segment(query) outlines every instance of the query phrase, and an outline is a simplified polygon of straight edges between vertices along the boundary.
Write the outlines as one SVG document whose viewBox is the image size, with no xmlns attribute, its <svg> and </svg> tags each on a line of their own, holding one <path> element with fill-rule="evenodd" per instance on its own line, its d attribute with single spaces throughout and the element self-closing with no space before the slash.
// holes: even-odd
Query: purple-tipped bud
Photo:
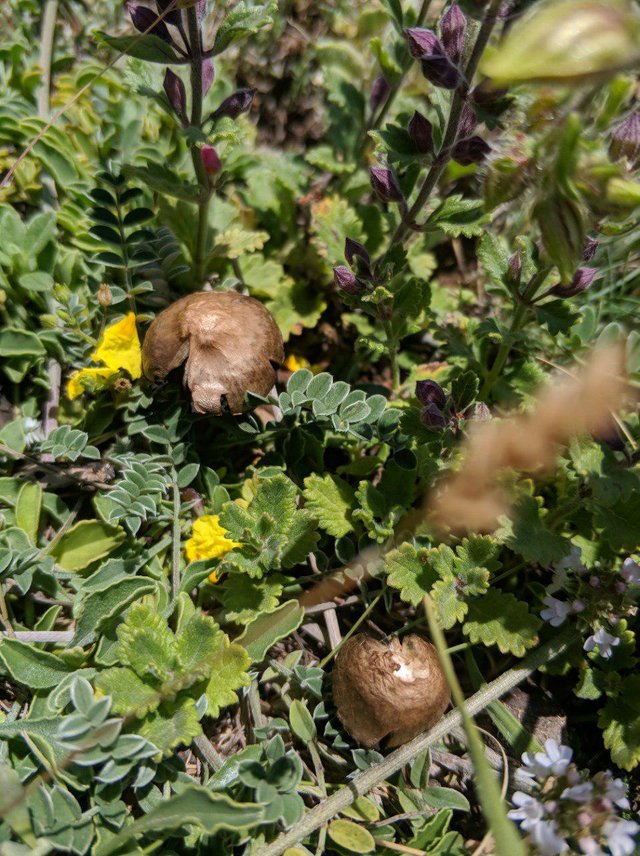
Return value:
<svg viewBox="0 0 640 856">
<path fill-rule="evenodd" d="M 553 288 L 551 293 L 558 297 L 567 298 L 572 297 L 586 290 L 591 284 L 598 273 L 598 268 L 582 267 L 577 269 L 571 282 L 567 286 L 557 285 Z"/>
<path fill-rule="evenodd" d="M 211 115 L 210 119 L 215 120 L 224 117 L 235 119 L 242 113 L 250 109 L 256 89 L 250 88 L 242 88 L 237 90 L 227 97 Z"/>
<path fill-rule="evenodd" d="M 447 52 L 455 64 L 460 62 L 464 48 L 464 40 L 467 22 L 466 17 L 458 5 L 454 2 L 445 14 L 441 20 L 440 26 L 442 42 Z"/>
<path fill-rule="evenodd" d="M 444 47 L 432 30 L 420 27 L 404 29 L 404 34 L 407 41 L 409 51 L 412 57 L 416 59 L 420 59 L 425 55 L 430 55 L 438 51 L 444 52 Z"/>
<path fill-rule="evenodd" d="M 219 156 L 215 148 L 210 145 L 206 144 L 201 147 L 201 156 L 203 165 L 206 171 L 210 175 L 214 175 L 220 171 L 222 164 Z"/>
<path fill-rule="evenodd" d="M 452 90 L 459 88 L 464 82 L 464 77 L 457 65 L 455 65 L 444 50 L 443 46 L 439 44 L 439 49 L 433 53 L 425 55 L 420 59 L 423 76 L 436 87 Z"/>
<path fill-rule="evenodd" d="M 433 380 L 428 379 L 416 382 L 415 394 L 422 405 L 426 406 L 433 404 L 440 408 L 444 408 L 447 401 L 447 395 L 441 386 Z"/>
<path fill-rule="evenodd" d="M 186 118 L 186 92 L 184 83 L 174 72 L 167 68 L 166 70 L 163 84 L 165 93 L 174 111 L 183 122 Z"/>
<path fill-rule="evenodd" d="M 349 294 L 354 295 L 358 294 L 364 290 L 365 286 L 355 275 L 350 269 L 345 266 L 338 266 L 333 268 L 333 272 L 334 282 L 337 288 Z"/>
<path fill-rule="evenodd" d="M 467 103 L 465 103 L 462 109 L 458 127 L 458 138 L 462 139 L 472 136 L 478 122 L 476 114 L 472 107 Z"/>
<path fill-rule="evenodd" d="M 373 167 L 369 170 L 371 183 L 374 190 L 381 201 L 386 203 L 403 201 L 403 195 L 393 173 L 389 169 L 382 167 Z"/>
<path fill-rule="evenodd" d="M 588 262 L 592 260 L 596 253 L 599 246 L 599 240 L 589 237 L 587 237 L 584 245 L 582 259 L 583 261 Z"/>
<path fill-rule="evenodd" d="M 134 5 L 133 3 L 127 3 L 127 8 L 130 14 L 133 25 L 139 32 L 152 34 L 171 44 L 172 39 L 164 20 L 158 20 L 157 14 L 152 10 L 146 7 Z"/>
<path fill-rule="evenodd" d="M 390 86 L 384 75 L 378 75 L 373 82 L 369 98 L 369 105 L 372 111 L 375 111 L 383 102 L 386 98 L 390 90 Z"/>
<path fill-rule="evenodd" d="M 617 126 L 612 135 L 610 150 L 611 155 L 615 160 L 625 158 L 634 163 L 640 158 L 640 111 L 634 111 L 622 123 Z"/>
<path fill-rule="evenodd" d="M 367 250 L 362 243 L 354 239 L 347 237 L 345 241 L 345 251 L 344 249 L 345 258 L 349 264 L 353 266 L 354 258 L 360 258 L 365 262 L 367 266 L 370 264 L 370 256 Z"/>
<path fill-rule="evenodd" d="M 215 72 L 213 61 L 209 58 L 204 58 L 202 65 L 201 73 L 202 79 L 202 92 L 203 96 L 207 94 L 214 80 Z"/>
<path fill-rule="evenodd" d="M 162 18 L 165 22 L 174 26 L 178 26 L 181 22 L 181 12 L 178 6 L 178 0 L 156 0 L 156 6 L 159 12 L 163 13 L 169 6 L 173 5 L 173 8 Z"/>
<path fill-rule="evenodd" d="M 433 125 L 420 112 L 415 111 L 407 127 L 407 131 L 412 142 L 417 152 L 421 154 L 434 154 L 433 133 Z"/>
<path fill-rule="evenodd" d="M 482 163 L 486 158 L 491 150 L 489 145 L 479 136 L 473 136 L 466 139 L 461 140 L 454 146 L 452 154 L 453 159 L 464 166 Z"/>
<path fill-rule="evenodd" d="M 522 261 L 522 257 L 520 251 L 516 251 L 508 260 L 508 266 L 507 277 L 511 285 L 516 285 L 520 285 L 523 264 Z"/>
<path fill-rule="evenodd" d="M 435 403 L 431 403 L 424 408 L 421 414 L 420 419 L 423 425 L 428 428 L 434 430 L 440 430 L 445 428 L 447 424 L 447 420 L 441 410 Z"/>
</svg>

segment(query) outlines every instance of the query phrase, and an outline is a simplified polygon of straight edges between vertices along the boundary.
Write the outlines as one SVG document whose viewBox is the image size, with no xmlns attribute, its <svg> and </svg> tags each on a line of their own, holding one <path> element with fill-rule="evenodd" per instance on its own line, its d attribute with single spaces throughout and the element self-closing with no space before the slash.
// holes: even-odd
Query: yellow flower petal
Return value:
<svg viewBox="0 0 640 856">
<path fill-rule="evenodd" d="M 120 369 L 125 369 L 133 379 L 141 378 L 141 348 L 136 326 L 135 314 L 131 311 L 126 317 L 106 328 L 102 338 L 91 358 L 95 361 L 101 361 L 114 372 Z"/>
<path fill-rule="evenodd" d="M 310 367 L 310 363 L 305 357 L 293 354 L 289 354 L 284 363 L 284 367 L 290 371 L 294 372 L 300 369 Z"/>
<path fill-rule="evenodd" d="M 219 515 L 205 515 L 195 520 L 192 527 L 192 537 L 185 543 L 185 555 L 189 562 L 205 559 L 222 557 L 235 548 L 241 545 L 225 537 L 228 531 L 219 524 Z"/>
<path fill-rule="evenodd" d="M 110 368 L 95 368 L 89 367 L 78 370 L 69 378 L 67 386 L 67 394 L 70 399 L 75 399 L 82 395 L 88 389 L 92 390 L 97 386 L 101 386 L 111 377 L 118 373 Z M 88 383 L 83 383 L 83 381 L 91 381 Z"/>
</svg>

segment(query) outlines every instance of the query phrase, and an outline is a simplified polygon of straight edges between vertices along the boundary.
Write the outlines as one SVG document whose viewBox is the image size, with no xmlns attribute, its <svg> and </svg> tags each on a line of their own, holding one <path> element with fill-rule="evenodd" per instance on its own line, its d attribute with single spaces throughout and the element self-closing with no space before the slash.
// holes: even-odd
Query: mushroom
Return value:
<svg viewBox="0 0 640 856">
<path fill-rule="evenodd" d="M 185 362 L 184 381 L 190 391 L 195 412 L 220 415 L 225 412 L 240 413 L 245 409 L 245 392 L 267 395 L 275 383 L 277 366 L 284 360 L 283 340 L 275 320 L 262 303 L 250 297 L 229 291 L 225 292 L 201 292 L 184 297 L 174 302 L 154 319 L 145 336 L 142 352 L 142 366 L 145 377 L 156 382 L 163 381 L 169 373 Z"/>
<path fill-rule="evenodd" d="M 363 634 L 357 634 L 344 643 L 337 656 L 333 671 L 333 695 L 338 715 L 348 733 L 362 745 L 370 749 L 388 735 L 390 747 L 399 746 L 431 727 L 441 718 L 450 700 L 450 691 L 434 645 L 412 633 L 402 641 L 395 637 L 387 644 Z"/>
</svg>

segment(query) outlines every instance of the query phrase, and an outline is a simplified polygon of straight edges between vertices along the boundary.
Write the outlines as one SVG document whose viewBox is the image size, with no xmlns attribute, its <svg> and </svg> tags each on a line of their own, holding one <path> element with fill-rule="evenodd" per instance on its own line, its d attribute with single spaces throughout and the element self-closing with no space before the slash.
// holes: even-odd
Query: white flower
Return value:
<svg viewBox="0 0 640 856">
<path fill-rule="evenodd" d="M 548 591 L 552 592 L 565 589 L 571 572 L 582 574 L 586 569 L 581 560 L 581 550 L 579 547 L 572 545 L 569 554 L 553 564 L 554 570 L 553 579 Z"/>
<path fill-rule="evenodd" d="M 32 446 L 41 441 L 44 437 L 40 423 L 38 420 L 32 417 L 23 417 L 23 429 L 25 437 L 25 442 L 27 447 Z"/>
<path fill-rule="evenodd" d="M 518 807 L 508 812 L 508 817 L 513 820 L 517 821 L 524 830 L 529 830 L 544 817 L 544 807 L 540 802 L 531 796 L 521 791 L 515 791 L 512 797 L 512 803 Z"/>
<path fill-rule="evenodd" d="M 556 820 L 548 820 L 546 821 L 540 821 L 534 826 L 530 832 L 531 839 L 542 856 L 556 856 L 568 850 L 568 843 L 558 834 Z"/>
<path fill-rule="evenodd" d="M 551 775 L 560 776 L 565 773 L 571 761 L 573 752 L 571 748 L 560 744 L 555 740 L 550 738 L 545 741 L 545 752 L 539 752 L 532 756 L 530 753 L 523 753 L 522 758 L 523 762 L 535 776 L 544 779 Z"/>
<path fill-rule="evenodd" d="M 592 651 L 597 645 L 599 655 L 604 659 L 608 659 L 612 656 L 613 650 L 620 642 L 620 638 L 608 633 L 604 628 L 600 628 L 596 633 L 588 637 L 584 644 L 583 649 L 588 652 Z"/>
<path fill-rule="evenodd" d="M 633 821 L 629 821 L 618 818 L 612 818 L 605 822 L 602 829 L 603 833 L 607 840 L 607 844 L 612 856 L 631 856 L 635 850 L 635 844 L 634 837 L 640 829 L 640 825 Z"/>
<path fill-rule="evenodd" d="M 579 845 L 582 852 L 588 856 L 604 856 L 605 851 L 603 851 L 596 839 L 590 836 L 588 837 L 579 839 Z"/>
<path fill-rule="evenodd" d="M 626 786 L 620 778 L 614 779 L 609 771 L 606 776 L 605 794 L 615 805 L 621 809 L 630 809 L 630 804 L 626 794 Z"/>
<path fill-rule="evenodd" d="M 542 602 L 546 604 L 546 608 L 542 610 L 540 614 L 543 620 L 547 621 L 551 626 L 556 627 L 560 626 L 565 620 L 567 616 L 571 611 L 571 604 L 561 601 L 551 595 L 547 595 Z"/>
<path fill-rule="evenodd" d="M 593 786 L 591 782 L 584 782 L 565 789 L 561 794 L 561 798 L 571 800 L 580 803 L 584 802 L 589 799 L 593 790 Z"/>
<path fill-rule="evenodd" d="M 624 562 L 620 574 L 628 585 L 640 585 L 640 566 L 629 557 Z"/>
</svg>

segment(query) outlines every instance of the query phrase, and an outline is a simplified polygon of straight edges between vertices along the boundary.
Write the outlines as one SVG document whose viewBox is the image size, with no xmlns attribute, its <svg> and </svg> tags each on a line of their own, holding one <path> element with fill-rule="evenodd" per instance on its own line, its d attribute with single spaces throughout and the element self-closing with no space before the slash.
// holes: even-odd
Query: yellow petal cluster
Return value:
<svg viewBox="0 0 640 856">
<path fill-rule="evenodd" d="M 226 537 L 228 531 L 219 524 L 219 515 L 204 515 L 195 520 L 192 527 L 192 537 L 185 543 L 185 555 L 189 562 L 207 559 L 219 559 L 235 548 L 242 545 Z M 209 576 L 209 581 L 215 583 L 220 578 L 214 570 Z"/>
<path fill-rule="evenodd" d="M 131 312 L 122 319 L 107 327 L 91 359 L 96 362 L 102 362 L 105 367 L 86 367 L 74 373 L 69 380 L 67 390 L 69 398 L 74 399 L 80 396 L 87 387 L 103 385 L 121 370 L 126 370 L 133 380 L 141 378 L 141 348 L 136 326 L 135 314 Z"/>
</svg>

